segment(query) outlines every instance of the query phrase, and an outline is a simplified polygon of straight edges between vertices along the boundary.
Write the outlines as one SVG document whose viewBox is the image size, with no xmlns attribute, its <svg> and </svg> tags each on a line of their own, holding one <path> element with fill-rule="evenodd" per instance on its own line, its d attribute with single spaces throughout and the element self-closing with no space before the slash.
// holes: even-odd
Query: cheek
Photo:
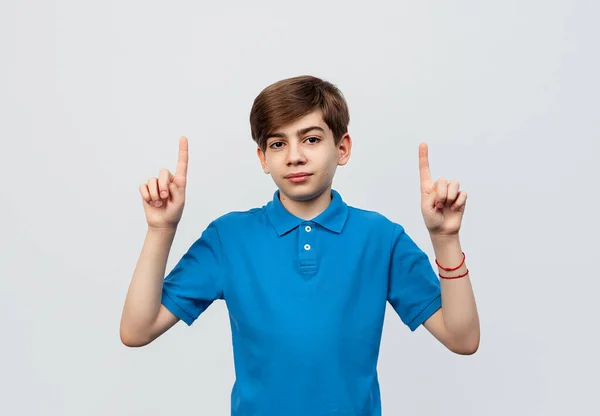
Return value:
<svg viewBox="0 0 600 416">
<path fill-rule="evenodd" d="M 333 176 L 336 170 L 337 166 L 337 155 L 334 155 L 323 160 L 322 166 L 321 170 L 324 176 L 329 178 L 329 177 Z"/>
<path fill-rule="evenodd" d="M 330 156 L 328 163 L 330 170 L 331 171 L 335 171 L 337 167 L 339 158 L 339 156 L 337 152 L 333 154 Z"/>
<path fill-rule="evenodd" d="M 264 161 L 265 166 L 270 167 L 275 167 L 276 165 L 276 161 L 272 154 L 269 154 L 265 156 Z"/>
</svg>

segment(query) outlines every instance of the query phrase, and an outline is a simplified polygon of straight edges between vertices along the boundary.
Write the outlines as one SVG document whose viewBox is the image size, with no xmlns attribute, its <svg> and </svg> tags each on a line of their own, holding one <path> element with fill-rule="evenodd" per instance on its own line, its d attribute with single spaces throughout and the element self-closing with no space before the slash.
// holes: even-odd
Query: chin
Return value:
<svg viewBox="0 0 600 416">
<path fill-rule="evenodd" d="M 322 194 L 325 191 L 326 187 L 323 189 L 312 186 L 308 184 L 303 185 L 287 186 L 279 186 L 280 191 L 284 194 L 289 198 L 296 201 L 308 201 L 316 198 Z"/>
</svg>

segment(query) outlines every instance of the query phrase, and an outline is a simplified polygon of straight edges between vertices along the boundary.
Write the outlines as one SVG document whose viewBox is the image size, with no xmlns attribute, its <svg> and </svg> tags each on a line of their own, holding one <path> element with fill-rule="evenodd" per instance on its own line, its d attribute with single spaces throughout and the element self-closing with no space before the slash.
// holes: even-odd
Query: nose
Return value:
<svg viewBox="0 0 600 416">
<path fill-rule="evenodd" d="M 288 146 L 288 165 L 293 165 L 304 164 L 306 161 L 306 159 L 301 145 L 295 142 L 290 142 Z"/>
</svg>

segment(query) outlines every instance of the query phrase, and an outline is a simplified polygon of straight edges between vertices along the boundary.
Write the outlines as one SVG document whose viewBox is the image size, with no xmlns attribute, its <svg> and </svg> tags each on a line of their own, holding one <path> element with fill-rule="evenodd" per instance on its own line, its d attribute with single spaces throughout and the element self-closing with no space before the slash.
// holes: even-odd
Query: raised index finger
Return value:
<svg viewBox="0 0 600 416">
<path fill-rule="evenodd" d="M 428 155 L 428 147 L 426 143 L 421 143 L 419 146 L 419 166 L 421 186 L 421 190 L 428 190 L 432 186 L 431 179 L 429 164 Z"/>
<path fill-rule="evenodd" d="M 175 175 L 180 176 L 187 177 L 188 157 L 188 142 L 186 136 L 181 136 L 179 143 L 179 148 L 178 161 L 176 167 L 176 171 Z"/>
</svg>

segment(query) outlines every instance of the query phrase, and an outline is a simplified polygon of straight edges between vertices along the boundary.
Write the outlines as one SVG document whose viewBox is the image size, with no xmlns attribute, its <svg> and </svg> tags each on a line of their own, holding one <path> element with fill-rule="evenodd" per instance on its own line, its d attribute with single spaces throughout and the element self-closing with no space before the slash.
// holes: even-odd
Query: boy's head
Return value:
<svg viewBox="0 0 600 416">
<path fill-rule="evenodd" d="M 270 174 L 281 192 L 293 200 L 304 201 L 314 199 L 330 188 L 337 166 L 345 165 L 349 159 L 352 141 L 348 133 L 349 113 L 347 104 L 340 90 L 329 82 L 310 76 L 300 76 L 279 81 L 265 88 L 255 99 L 250 113 L 251 135 L 258 146 L 257 153 L 265 174 Z M 291 178 L 289 174 L 297 174 L 302 172 L 310 174 L 303 178 Z"/>
</svg>

